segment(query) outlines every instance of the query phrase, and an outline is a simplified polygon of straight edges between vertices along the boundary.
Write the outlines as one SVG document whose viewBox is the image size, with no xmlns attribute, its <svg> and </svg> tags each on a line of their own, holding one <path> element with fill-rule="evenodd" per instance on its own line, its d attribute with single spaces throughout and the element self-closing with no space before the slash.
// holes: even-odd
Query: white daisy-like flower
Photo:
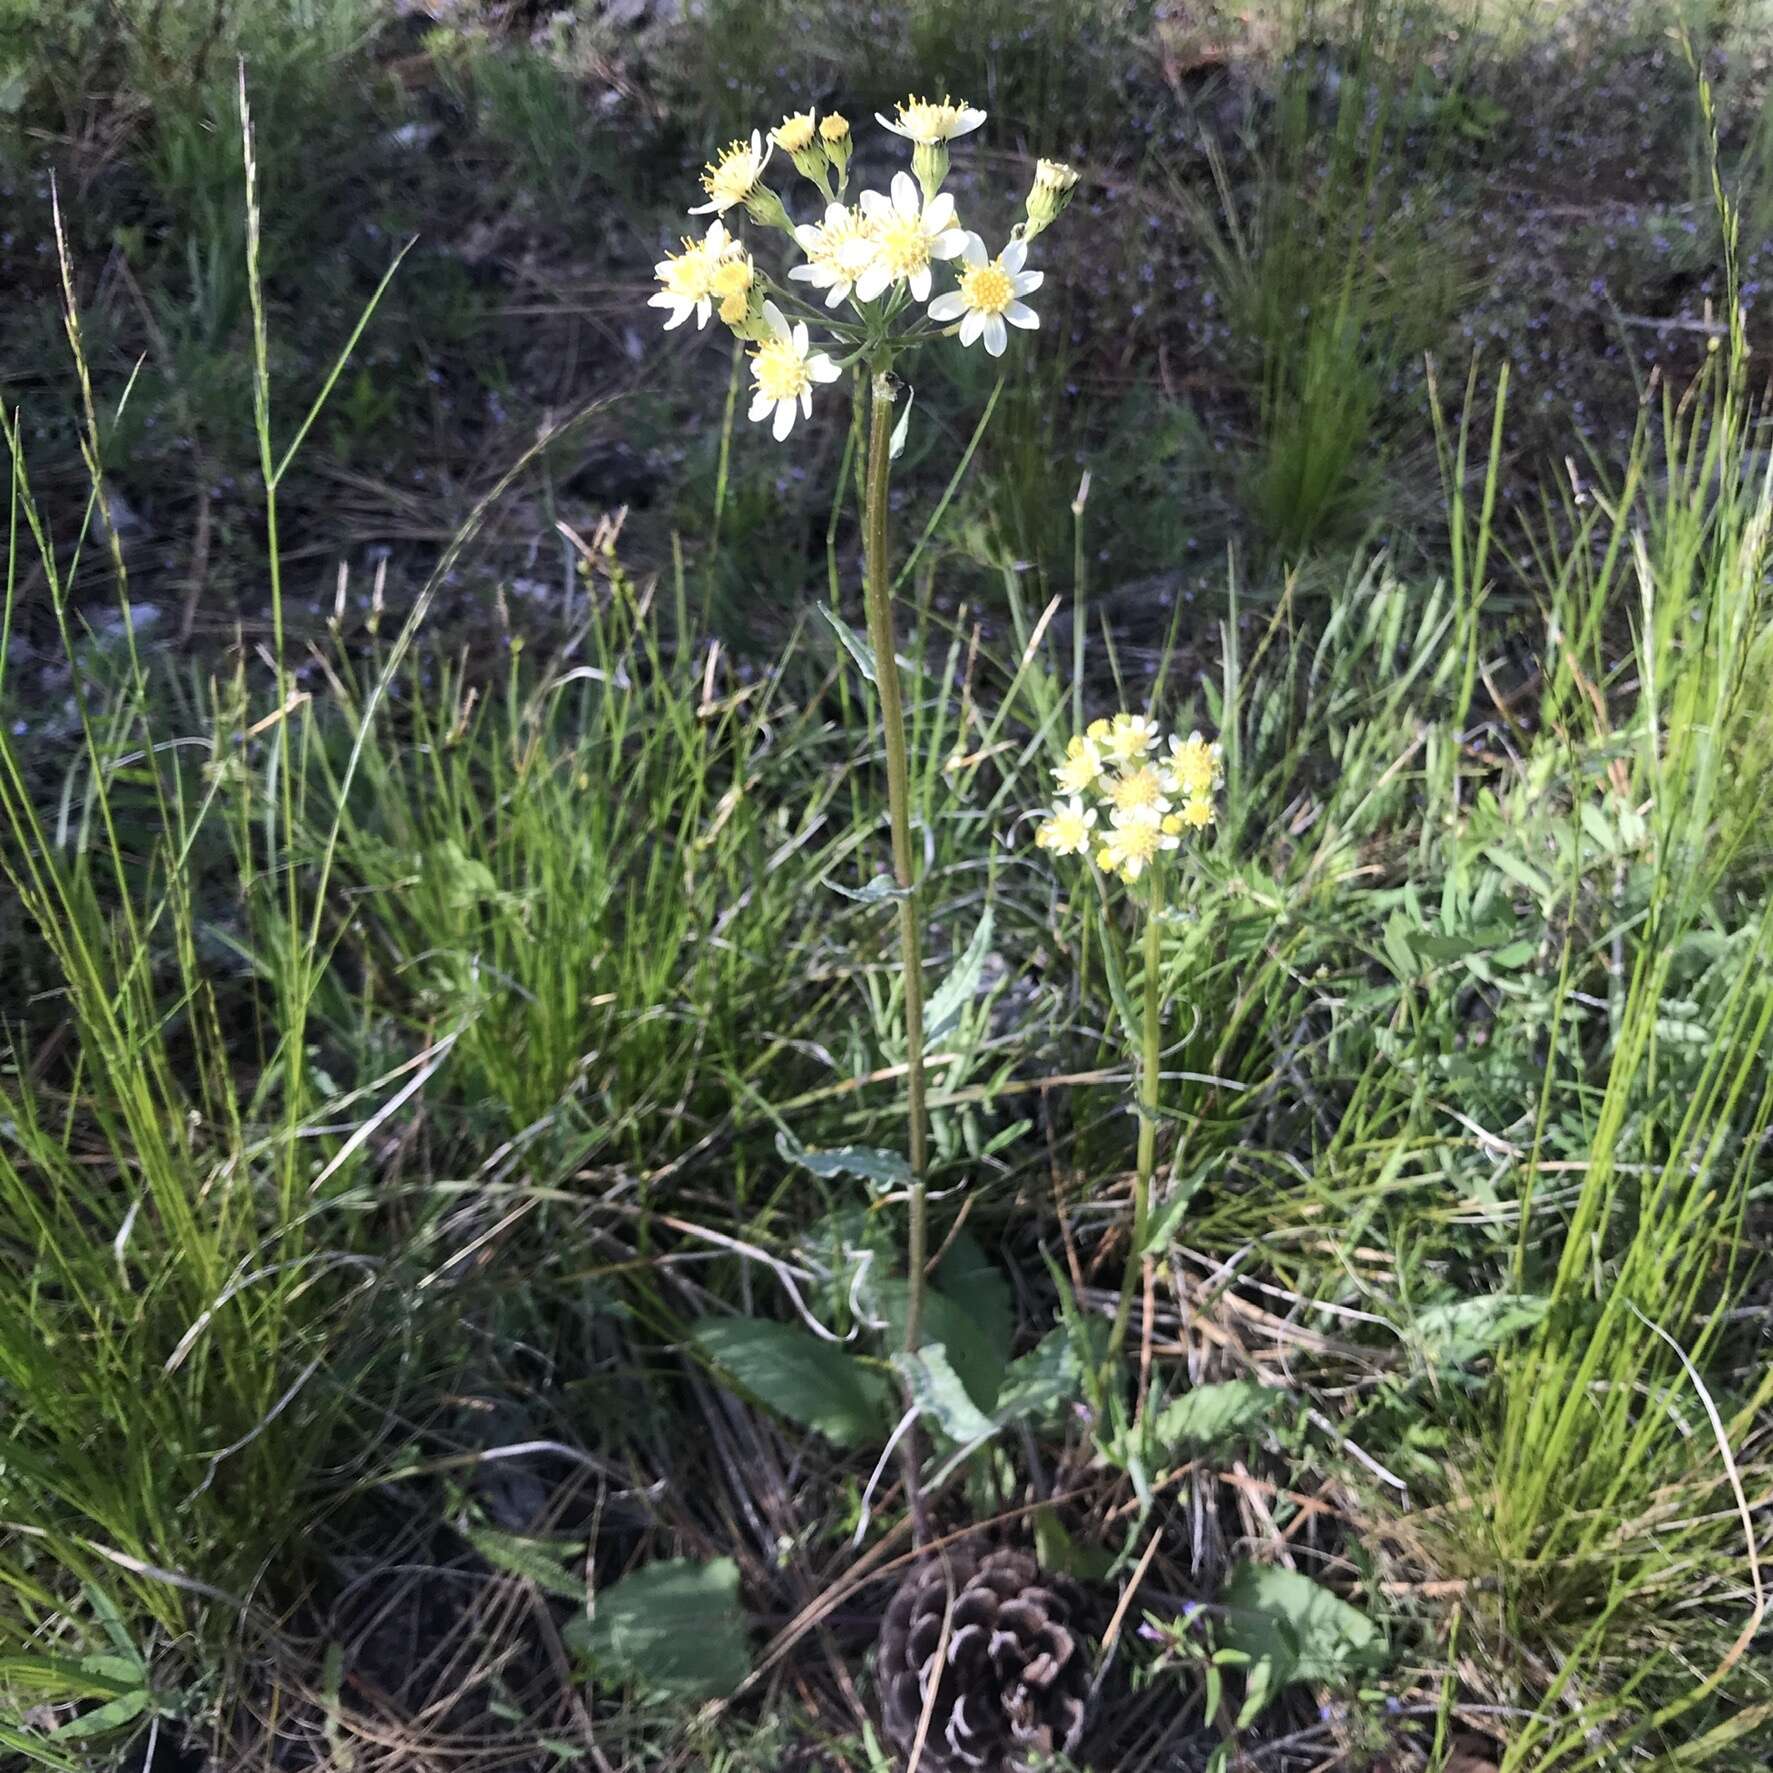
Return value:
<svg viewBox="0 0 1773 1773">
<path fill-rule="evenodd" d="M 1179 848 L 1180 838 L 1176 832 L 1167 828 L 1173 821 L 1154 812 L 1142 809 L 1128 812 L 1116 811 L 1111 814 L 1111 827 L 1097 856 L 1098 866 L 1107 872 L 1113 872 L 1129 883 L 1137 880 L 1145 867 L 1162 852 Z"/>
<path fill-rule="evenodd" d="M 668 256 L 655 264 L 655 275 L 663 286 L 648 299 L 648 305 L 670 310 L 663 329 L 672 330 L 695 313 L 699 330 L 711 316 L 717 275 L 738 246 L 721 221 L 714 221 L 701 241 L 683 239 L 684 252 Z"/>
<path fill-rule="evenodd" d="M 727 210 L 745 202 L 757 187 L 774 147 L 773 139 L 766 148 L 760 132 L 753 129 L 748 142 L 735 140 L 722 153 L 718 160 L 705 168 L 701 181 L 710 201 L 690 209 L 689 214 L 724 214 Z"/>
<path fill-rule="evenodd" d="M 1088 735 L 1072 735 L 1068 743 L 1065 761 L 1052 771 L 1060 791 L 1073 795 L 1095 786 L 1103 774 L 1104 766 L 1098 747 Z"/>
<path fill-rule="evenodd" d="M 915 301 L 928 301 L 931 287 L 933 261 L 956 258 L 965 250 L 969 235 L 956 226 L 953 197 L 944 192 L 925 202 L 915 179 L 901 171 L 891 181 L 891 196 L 875 191 L 862 192 L 859 205 L 874 229 L 874 251 L 866 268 L 855 282 L 859 300 L 874 301 L 894 282 L 906 282 Z"/>
<path fill-rule="evenodd" d="M 1168 772 L 1178 794 L 1190 798 L 1210 795 L 1223 781 L 1223 747 L 1218 743 L 1207 743 L 1197 729 L 1185 738 L 1172 734 L 1168 744 L 1169 753 Z"/>
<path fill-rule="evenodd" d="M 1123 812 L 1154 811 L 1160 815 L 1170 811 L 1170 786 L 1163 772 L 1147 761 L 1106 779 L 1103 790 L 1112 807 Z"/>
<path fill-rule="evenodd" d="M 750 358 L 754 383 L 748 417 L 756 423 L 773 414 L 772 435 L 779 442 L 791 432 L 797 413 L 810 417 L 813 385 L 835 381 L 842 372 L 826 353 L 811 351 L 808 327 L 802 322 L 790 327 L 776 303 L 765 302 L 762 315 L 769 334 Z"/>
<path fill-rule="evenodd" d="M 942 323 L 960 320 L 958 338 L 964 347 L 982 338 L 989 355 L 1002 356 L 1007 342 L 1006 324 L 1032 329 L 1040 325 L 1036 314 L 1021 298 L 1042 285 L 1044 273 L 1024 270 L 1026 248 L 1023 242 L 1013 239 L 996 259 L 988 257 L 981 238 L 969 233 L 963 251 L 964 267 L 959 288 L 936 297 L 928 306 L 929 317 Z"/>
<path fill-rule="evenodd" d="M 1036 845 L 1059 856 L 1085 854 L 1090 847 L 1092 830 L 1097 823 L 1098 815 L 1095 809 L 1086 807 L 1080 798 L 1075 795 L 1056 806 L 1036 830 Z"/>
<path fill-rule="evenodd" d="M 875 254 L 875 231 L 873 221 L 860 209 L 833 202 L 827 207 L 822 224 L 801 224 L 794 229 L 796 241 L 807 255 L 808 262 L 789 269 L 789 279 L 807 282 L 826 291 L 826 306 L 835 309 L 848 298 L 858 278 L 867 270 Z"/>
<path fill-rule="evenodd" d="M 1090 732 L 1106 756 L 1117 762 L 1126 764 L 1149 753 L 1157 742 L 1158 730 L 1155 723 L 1147 716 L 1123 712 L 1115 714 L 1111 722 L 1093 722 Z"/>
<path fill-rule="evenodd" d="M 913 95 L 895 106 L 896 120 L 877 113 L 877 120 L 884 128 L 919 145 L 930 146 L 943 143 L 978 129 L 986 119 L 987 114 L 963 103 L 958 104 L 946 97 L 939 101 L 927 100 Z"/>
</svg>

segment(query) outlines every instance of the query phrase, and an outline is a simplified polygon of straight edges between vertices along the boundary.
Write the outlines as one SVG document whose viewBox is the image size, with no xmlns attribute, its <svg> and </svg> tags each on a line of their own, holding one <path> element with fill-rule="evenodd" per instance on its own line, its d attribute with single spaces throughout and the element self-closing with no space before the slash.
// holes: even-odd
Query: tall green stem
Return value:
<svg viewBox="0 0 1773 1773">
<path fill-rule="evenodd" d="M 894 386 L 889 375 L 878 369 L 873 377 L 870 427 L 866 466 L 865 536 L 867 613 L 886 749 L 892 848 L 897 898 L 907 1043 L 907 1083 L 911 1180 L 907 1259 L 908 1285 L 904 1342 L 908 1352 L 917 1350 L 920 1340 L 927 1244 L 926 1184 L 927 1164 L 920 908 L 911 836 L 909 766 L 894 628 L 888 552 L 888 502 Z"/>
<path fill-rule="evenodd" d="M 1121 1351 L 1128 1328 L 1134 1291 L 1146 1260 L 1143 1253 L 1149 1226 L 1152 1183 L 1155 1171 L 1161 1054 L 1161 926 L 1163 906 L 1163 867 L 1150 867 L 1143 945 L 1142 1035 L 1139 1077 L 1139 1121 L 1131 1240 L 1109 1346 L 1110 1362 Z"/>
</svg>

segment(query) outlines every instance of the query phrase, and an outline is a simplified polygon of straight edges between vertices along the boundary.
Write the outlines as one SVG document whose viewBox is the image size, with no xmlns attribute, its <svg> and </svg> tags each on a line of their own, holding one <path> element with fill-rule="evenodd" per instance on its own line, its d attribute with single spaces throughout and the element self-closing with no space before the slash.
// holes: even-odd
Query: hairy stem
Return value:
<svg viewBox="0 0 1773 1773">
<path fill-rule="evenodd" d="M 1149 1226 L 1152 1184 L 1155 1167 L 1161 1055 L 1161 919 L 1163 908 L 1163 869 L 1158 865 L 1150 868 L 1143 943 L 1142 1034 L 1139 1076 L 1139 1115 L 1132 1234 L 1108 1351 L 1111 1363 L 1124 1345 L 1136 1285 L 1148 1259 L 1143 1253 Z"/>
<path fill-rule="evenodd" d="M 907 1083 L 911 1179 L 908 1236 L 908 1288 L 904 1338 L 907 1352 L 916 1351 L 920 1341 L 927 1245 L 925 1185 L 927 1169 L 920 905 L 911 839 L 909 766 L 894 629 L 887 532 L 894 385 L 887 373 L 874 373 L 866 469 L 865 540 L 868 620 L 887 756 L 892 849 L 896 885 L 907 1040 Z"/>
</svg>

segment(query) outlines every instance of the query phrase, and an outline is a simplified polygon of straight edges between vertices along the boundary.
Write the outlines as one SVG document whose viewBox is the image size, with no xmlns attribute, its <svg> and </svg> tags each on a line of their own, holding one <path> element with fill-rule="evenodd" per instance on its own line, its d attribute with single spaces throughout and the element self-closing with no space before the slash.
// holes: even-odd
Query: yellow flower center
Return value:
<svg viewBox="0 0 1773 1773">
<path fill-rule="evenodd" d="M 749 293 L 753 279 L 753 268 L 748 256 L 725 261 L 714 271 L 710 281 L 710 292 L 724 301 L 744 297 Z"/>
<path fill-rule="evenodd" d="M 986 315 L 1001 315 L 1016 298 L 1013 279 L 998 260 L 994 260 L 982 265 L 971 266 L 964 273 L 960 289 L 961 298 L 968 308 Z"/>
<path fill-rule="evenodd" d="M 879 248 L 886 265 L 896 278 L 908 278 L 930 264 L 930 243 L 920 219 L 899 216 L 885 224 L 879 238 Z"/>
<path fill-rule="evenodd" d="M 912 96 L 896 107 L 901 125 L 915 142 L 932 143 L 951 138 L 960 120 L 960 107 L 947 100 L 936 102 Z"/>
<path fill-rule="evenodd" d="M 1077 182 L 1078 173 L 1066 163 L 1041 158 L 1037 163 L 1035 178 L 1036 185 L 1054 192 L 1062 192 L 1071 189 Z"/>
<path fill-rule="evenodd" d="M 811 113 L 788 115 L 772 133 L 777 144 L 785 151 L 792 154 L 805 150 L 813 141 L 815 133 L 814 119 Z"/>
<path fill-rule="evenodd" d="M 789 341 L 777 338 L 764 343 L 753 356 L 753 371 L 758 391 L 772 402 L 796 399 L 811 386 L 811 378 L 805 362 Z"/>
<path fill-rule="evenodd" d="M 718 162 L 707 167 L 702 178 L 703 187 L 716 201 L 730 206 L 744 200 L 756 184 L 761 168 L 748 143 L 734 141 L 723 153 Z"/>
<path fill-rule="evenodd" d="M 1107 789 L 1108 797 L 1117 809 L 1127 811 L 1158 807 L 1163 800 L 1162 785 L 1157 774 L 1150 766 L 1146 765 L 1112 782 Z"/>
<path fill-rule="evenodd" d="M 1184 803 L 1180 816 L 1183 824 L 1195 830 L 1213 823 L 1214 811 L 1212 801 L 1204 795 L 1192 795 Z"/>
<path fill-rule="evenodd" d="M 827 142 L 835 142 L 847 138 L 850 132 L 850 127 L 846 118 L 837 114 L 830 114 L 819 122 L 819 135 Z"/>
<path fill-rule="evenodd" d="M 1140 821 L 1116 829 L 1113 840 L 1115 847 L 1125 859 L 1145 861 L 1155 856 L 1159 849 L 1161 830 L 1159 824 Z"/>
<path fill-rule="evenodd" d="M 710 293 L 712 270 L 707 254 L 698 244 L 686 239 L 684 243 L 685 251 L 682 255 L 667 257 L 665 271 L 660 274 L 660 280 L 667 294 L 682 300 L 699 302 Z"/>
<path fill-rule="evenodd" d="M 721 301 L 719 308 L 719 316 L 722 322 L 730 326 L 736 326 L 745 319 L 749 311 L 749 302 L 743 294 L 729 295 Z"/>
<path fill-rule="evenodd" d="M 864 270 L 873 253 L 875 238 L 873 224 L 858 210 L 851 209 L 835 223 L 820 230 L 819 245 L 808 257 L 851 280 Z"/>
<path fill-rule="evenodd" d="M 1172 770 L 1181 793 L 1190 796 L 1202 795 L 1210 792 L 1216 771 L 1211 747 L 1202 740 L 1190 740 L 1183 743 L 1173 755 Z"/>
</svg>

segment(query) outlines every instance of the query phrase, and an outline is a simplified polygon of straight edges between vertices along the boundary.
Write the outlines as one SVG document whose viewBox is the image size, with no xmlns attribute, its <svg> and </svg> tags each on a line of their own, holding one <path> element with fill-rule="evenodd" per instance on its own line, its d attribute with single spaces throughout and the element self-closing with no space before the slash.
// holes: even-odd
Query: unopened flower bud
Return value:
<svg viewBox="0 0 1773 1773">
<path fill-rule="evenodd" d="M 921 187 L 926 204 L 933 200 L 940 190 L 949 169 L 950 155 L 945 141 L 915 143 L 913 149 L 913 171 Z"/>
<path fill-rule="evenodd" d="M 759 225 L 775 227 L 792 235 L 793 226 L 780 197 L 768 187 L 758 183 L 745 199 L 745 207 L 750 218 Z"/>
<path fill-rule="evenodd" d="M 789 155 L 798 172 L 830 195 L 827 177 L 828 156 L 820 138 L 813 111 L 787 115 L 771 132 L 772 141 Z"/>
<path fill-rule="evenodd" d="M 1026 203 L 1027 219 L 1023 233 L 1023 239 L 1031 240 L 1056 220 L 1070 202 L 1078 179 L 1078 173 L 1066 163 L 1043 158 L 1038 161 L 1034 178 Z"/>
</svg>

